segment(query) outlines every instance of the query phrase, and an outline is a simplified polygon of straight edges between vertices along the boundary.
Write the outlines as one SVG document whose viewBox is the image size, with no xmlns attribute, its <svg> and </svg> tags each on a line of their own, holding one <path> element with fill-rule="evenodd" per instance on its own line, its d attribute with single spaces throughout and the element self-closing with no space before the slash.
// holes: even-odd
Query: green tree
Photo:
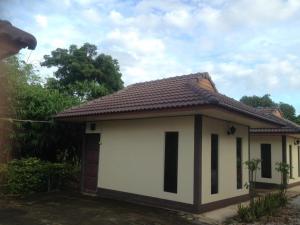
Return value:
<svg viewBox="0 0 300 225">
<path fill-rule="evenodd" d="M 68 155 L 68 159 L 73 158 L 78 158 L 79 152 L 78 134 L 81 130 L 73 128 L 77 125 L 70 124 L 58 123 L 52 118 L 55 114 L 69 107 L 79 104 L 79 100 L 77 98 L 61 93 L 57 90 L 45 88 L 41 83 L 41 79 L 36 73 L 31 65 L 24 62 L 15 57 L 9 59 L 5 62 L 7 70 L 5 75 L 7 82 L 6 90 L 8 90 L 10 103 L 7 105 L 11 108 L 9 118 L 14 128 L 11 135 L 13 146 L 13 152 L 16 157 L 28 157 L 32 156 L 41 158 L 46 160 L 57 161 L 61 154 Z"/>
<path fill-rule="evenodd" d="M 282 111 L 284 118 L 285 118 L 294 122 L 300 124 L 300 115 L 297 116 L 296 113 L 295 107 L 291 105 L 283 102 L 277 103 L 272 100 L 269 94 L 266 94 L 261 97 L 255 95 L 253 96 L 244 96 L 239 100 L 242 102 L 247 105 L 254 107 L 277 107 Z"/>
<path fill-rule="evenodd" d="M 247 185 L 245 186 L 249 188 L 250 200 L 250 204 L 253 205 L 255 196 L 256 196 L 256 185 L 257 171 L 260 170 L 259 164 L 260 166 L 261 160 L 259 159 L 252 159 L 247 161 L 246 160 L 245 164 L 249 171 L 249 184 L 245 184 Z"/>
<path fill-rule="evenodd" d="M 271 99 L 270 94 L 265 94 L 264 96 L 260 97 L 255 95 L 251 96 L 244 96 L 239 100 L 242 102 L 247 105 L 254 107 L 273 107 L 277 106 L 275 102 Z"/>
<path fill-rule="evenodd" d="M 281 177 L 281 183 L 280 188 L 282 193 L 285 193 L 287 188 L 289 178 L 288 180 L 288 178 L 290 171 L 290 165 L 284 162 L 276 162 L 276 165 L 275 170 L 280 173 Z"/>
<path fill-rule="evenodd" d="M 45 55 L 44 60 L 41 64 L 42 66 L 51 67 L 58 67 L 54 74 L 55 78 L 50 78 L 47 83 L 48 88 L 56 89 L 69 95 L 78 97 L 82 101 L 89 100 L 106 95 L 123 88 L 123 83 L 121 76 L 119 65 L 117 60 L 108 55 L 102 54 L 98 54 L 96 46 L 85 42 L 85 44 L 79 48 L 75 45 L 71 45 L 68 49 L 61 49 L 59 48 L 51 52 L 51 55 Z"/>
<path fill-rule="evenodd" d="M 296 123 L 300 124 L 300 115 L 298 115 L 295 120 Z"/>
<path fill-rule="evenodd" d="M 296 111 L 294 107 L 293 106 L 286 103 L 280 102 L 279 105 L 279 107 L 282 112 L 284 117 L 292 121 L 293 121 L 297 122 Z"/>
</svg>

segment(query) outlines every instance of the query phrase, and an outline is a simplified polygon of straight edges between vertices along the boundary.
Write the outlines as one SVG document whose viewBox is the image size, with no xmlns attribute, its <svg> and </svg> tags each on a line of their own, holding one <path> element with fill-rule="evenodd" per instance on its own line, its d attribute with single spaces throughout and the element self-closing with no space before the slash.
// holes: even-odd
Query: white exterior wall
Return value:
<svg viewBox="0 0 300 225">
<path fill-rule="evenodd" d="M 141 195 L 176 201 L 184 203 L 193 203 L 194 167 L 194 116 L 182 116 L 180 117 L 170 117 L 146 119 L 122 120 L 107 121 L 97 122 L 97 130 L 93 133 L 101 133 L 100 154 L 98 180 L 98 187 Z M 164 153 L 165 131 L 179 131 L 178 150 L 178 194 L 164 192 Z"/>
<path fill-rule="evenodd" d="M 257 177 L 256 181 L 258 182 L 276 184 L 280 184 L 281 182 L 281 177 L 280 173 L 275 170 L 277 162 L 281 162 L 282 160 L 282 136 L 274 136 L 268 135 L 270 136 L 264 135 L 257 136 L 255 135 L 251 135 L 250 140 L 251 144 L 250 145 L 250 158 L 253 159 L 261 159 L 261 144 L 271 144 L 271 178 L 262 178 L 261 175 L 261 170 L 257 170 Z"/>
<path fill-rule="evenodd" d="M 295 139 L 292 137 L 287 137 L 287 148 L 286 146 L 287 154 L 287 162 L 289 165 L 290 161 L 289 147 L 291 144 L 292 148 L 292 167 L 293 173 L 292 171 L 293 177 L 293 179 L 289 179 L 289 183 L 291 184 L 300 181 L 300 177 L 298 175 L 298 145 L 295 145 L 294 143 L 296 139 Z"/>
<path fill-rule="evenodd" d="M 259 136 L 255 135 L 250 137 L 251 143 L 250 152 L 250 156 L 252 159 L 256 158 L 261 159 L 261 144 L 271 144 L 272 175 L 272 178 L 262 178 L 260 169 L 257 174 L 257 182 L 269 183 L 276 184 L 281 184 L 281 177 L 280 173 L 276 171 L 276 162 L 282 162 L 282 136 L 261 135 Z M 295 138 L 287 136 L 286 143 L 286 149 L 287 163 L 290 164 L 290 159 L 289 146 L 292 145 L 292 156 L 293 162 L 292 160 L 293 179 L 289 179 L 288 183 L 292 184 L 300 181 L 300 177 L 298 175 L 298 146 L 294 144 Z"/>
<path fill-rule="evenodd" d="M 248 182 L 248 171 L 244 165 L 243 167 L 243 189 L 237 189 L 236 151 L 236 138 L 238 137 L 242 138 L 242 161 L 244 162 L 248 160 L 249 147 L 248 142 L 248 127 L 231 123 L 226 121 L 203 117 L 203 122 L 202 130 L 203 134 L 202 139 L 202 204 L 247 194 L 250 192 L 244 187 L 244 183 Z M 219 171 L 218 192 L 217 194 L 211 194 L 211 134 L 219 134 L 219 162 L 218 167 Z M 233 135 L 227 135 L 227 129 L 232 126 L 236 127 L 236 133 Z"/>
</svg>

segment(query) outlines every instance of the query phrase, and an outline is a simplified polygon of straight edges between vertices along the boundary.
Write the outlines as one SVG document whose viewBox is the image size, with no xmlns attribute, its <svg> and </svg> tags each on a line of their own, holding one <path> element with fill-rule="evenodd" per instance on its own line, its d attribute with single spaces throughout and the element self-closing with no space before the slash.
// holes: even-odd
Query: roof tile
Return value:
<svg viewBox="0 0 300 225">
<path fill-rule="evenodd" d="M 219 93 L 217 90 L 208 73 L 196 73 L 187 75 L 179 76 L 157 80 L 130 85 L 119 91 L 114 93 L 88 102 L 79 106 L 68 109 L 60 113 L 56 116 L 57 118 L 78 117 L 126 112 L 143 111 L 164 109 L 177 108 L 206 105 L 213 105 L 225 108 L 245 114 L 254 117 L 278 124 L 281 124 L 281 122 L 268 115 L 265 114 L 256 109 Z M 198 83 L 200 79 L 208 79 L 212 84 L 214 88 L 214 91 L 208 90 L 200 87 Z"/>
</svg>

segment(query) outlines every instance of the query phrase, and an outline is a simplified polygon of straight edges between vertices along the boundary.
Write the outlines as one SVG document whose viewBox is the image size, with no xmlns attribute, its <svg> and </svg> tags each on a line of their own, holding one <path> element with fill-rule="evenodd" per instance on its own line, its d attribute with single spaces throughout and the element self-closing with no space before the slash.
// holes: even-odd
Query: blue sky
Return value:
<svg viewBox="0 0 300 225">
<path fill-rule="evenodd" d="M 143 0 L 139 1 L 111 0 L 26 0 L 0 0 L 0 18 L 9 20 L 15 25 L 35 35 L 38 41 L 38 45 L 35 51 L 22 50 L 21 55 L 29 62 L 34 64 L 46 78 L 52 75 L 53 69 L 40 68 L 39 65 L 44 55 L 59 47 L 66 48 L 71 44 L 80 45 L 87 42 L 97 45 L 99 51 L 110 55 L 119 60 L 124 81 L 126 85 L 137 82 L 190 73 L 206 71 L 210 73 L 220 92 L 237 99 L 244 95 L 262 95 L 268 92 L 275 101 L 281 101 L 293 104 L 300 114 L 300 0 L 190 0 Z"/>
</svg>

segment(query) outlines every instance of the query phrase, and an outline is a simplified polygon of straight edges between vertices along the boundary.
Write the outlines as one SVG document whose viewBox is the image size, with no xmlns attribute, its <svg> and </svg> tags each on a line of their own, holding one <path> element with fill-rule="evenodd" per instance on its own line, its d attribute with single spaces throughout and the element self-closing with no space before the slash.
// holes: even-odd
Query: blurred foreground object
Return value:
<svg viewBox="0 0 300 225">
<path fill-rule="evenodd" d="M 11 111 L 10 98 L 13 98 L 10 94 L 10 90 L 8 90 L 7 85 L 8 79 L 7 75 L 9 75 L 4 63 L 0 61 L 0 109 L 0 163 L 6 163 L 11 159 L 12 155 L 10 147 L 10 138 L 13 134 L 12 129 L 12 124 L 8 121 L 11 117 Z M 8 21 L 0 20 L 0 60 L 2 60 L 8 57 L 18 53 L 22 48 L 27 48 L 32 50 L 36 48 L 37 43 L 36 38 L 32 35 L 15 27 Z"/>
<path fill-rule="evenodd" d="M 36 38 L 32 35 L 26 32 L 15 27 L 9 22 L 4 20 L 0 20 L 0 59 L 2 59 L 18 53 L 22 48 L 27 48 L 33 50 L 34 50 L 37 44 Z"/>
</svg>

